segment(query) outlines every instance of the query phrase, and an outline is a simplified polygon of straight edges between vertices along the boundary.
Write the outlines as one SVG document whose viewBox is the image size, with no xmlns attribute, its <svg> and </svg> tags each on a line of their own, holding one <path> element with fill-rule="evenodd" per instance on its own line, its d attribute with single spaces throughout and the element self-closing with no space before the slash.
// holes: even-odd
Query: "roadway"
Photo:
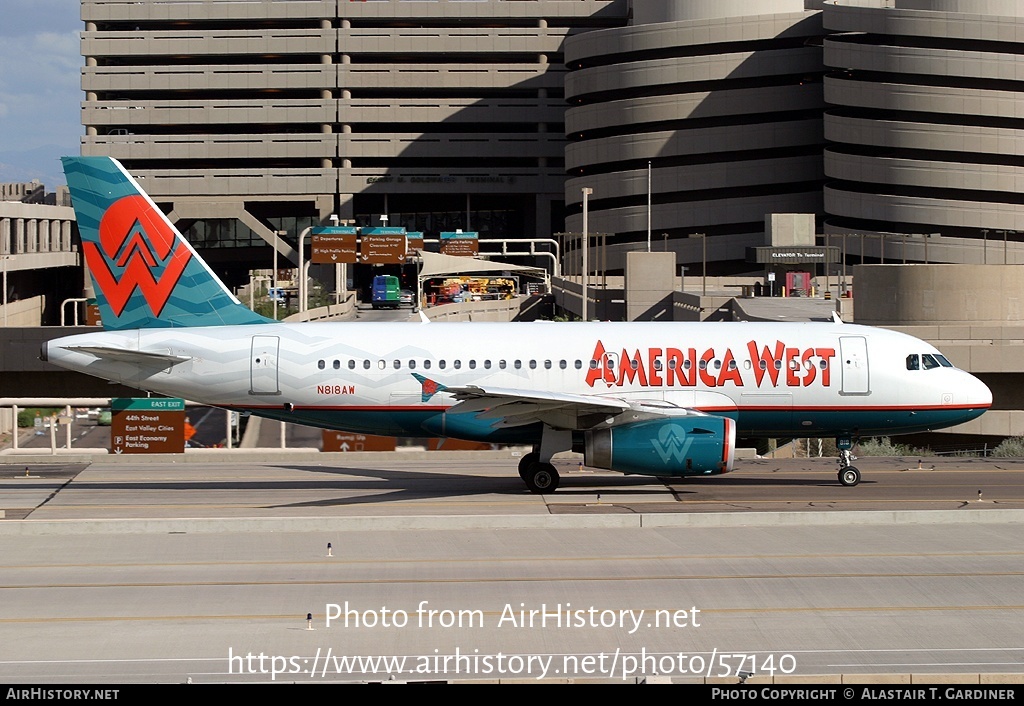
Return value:
<svg viewBox="0 0 1024 706">
<path fill-rule="evenodd" d="M 838 486 L 830 459 L 743 460 L 734 475 L 669 483 L 583 468 L 572 458 L 560 459 L 564 487 L 548 497 L 528 493 L 517 476 L 512 452 L 349 454 L 256 450 L 262 458 L 198 449 L 176 457 L 100 457 L 85 462 L 25 462 L 6 455 L 0 470 L 0 550 L 5 567 L 0 589 L 0 620 L 5 634 L 0 663 L 6 681 L 30 684 L 216 682 L 527 679 L 634 681 L 641 676 L 696 682 L 754 665 L 754 679 L 781 681 L 780 666 L 804 684 L 834 680 L 1024 682 L 1024 606 L 1019 589 L 1024 572 L 1024 462 L 975 459 L 862 459 L 865 480 L 855 489 Z M 347 670 L 338 660 L 343 654 L 406 659 L 405 671 L 378 663 Z M 562 625 L 529 610 L 571 614 L 571 626 Z M 348 605 L 350 620 L 327 620 Z"/>
</svg>

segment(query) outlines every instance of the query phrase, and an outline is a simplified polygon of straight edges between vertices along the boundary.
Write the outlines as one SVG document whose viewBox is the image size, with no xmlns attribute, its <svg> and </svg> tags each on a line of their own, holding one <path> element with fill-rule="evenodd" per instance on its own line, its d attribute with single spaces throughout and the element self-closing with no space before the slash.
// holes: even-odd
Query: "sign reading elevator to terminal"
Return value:
<svg viewBox="0 0 1024 706">
<path fill-rule="evenodd" d="M 153 453 L 182 453 L 184 448 L 185 405 L 183 399 L 171 398 L 119 398 L 111 400 L 111 451 L 116 454 Z"/>
</svg>

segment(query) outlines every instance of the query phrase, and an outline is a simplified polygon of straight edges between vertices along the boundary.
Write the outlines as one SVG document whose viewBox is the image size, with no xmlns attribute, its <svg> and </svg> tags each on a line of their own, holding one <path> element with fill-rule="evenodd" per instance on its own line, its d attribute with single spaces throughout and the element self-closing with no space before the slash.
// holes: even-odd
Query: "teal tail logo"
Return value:
<svg viewBox="0 0 1024 706">
<path fill-rule="evenodd" d="M 112 330 L 122 329 L 264 323 L 270 320 L 256 314 L 240 303 L 210 270 L 181 234 L 116 160 L 106 157 L 63 157 L 63 163 L 81 237 L 84 257 L 93 280 L 104 328 Z"/>
<path fill-rule="evenodd" d="M 424 403 L 428 402 L 436 393 L 444 391 L 449 388 L 442 384 L 416 373 L 412 373 L 413 377 L 421 384 L 421 401 Z"/>
</svg>

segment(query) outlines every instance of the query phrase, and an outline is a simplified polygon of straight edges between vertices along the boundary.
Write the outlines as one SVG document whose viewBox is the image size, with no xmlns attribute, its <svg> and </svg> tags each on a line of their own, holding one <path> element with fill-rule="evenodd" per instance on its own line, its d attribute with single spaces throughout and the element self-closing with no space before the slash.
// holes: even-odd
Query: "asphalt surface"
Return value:
<svg viewBox="0 0 1024 706">
<path fill-rule="evenodd" d="M 573 458 L 560 459 L 563 487 L 547 497 L 528 492 L 516 474 L 514 452 L 323 454 L 314 451 L 233 453 L 198 449 L 178 456 L 132 458 L 103 455 L 80 461 L 0 455 L 0 551 L 5 569 L 0 584 L 0 671 L 7 682 L 26 684 L 101 684 L 442 681 L 634 683 L 639 680 L 736 684 L 740 670 L 756 673 L 747 683 L 1024 683 L 1024 604 L 1019 587 L 1024 576 L 1024 462 L 969 459 L 861 459 L 865 481 L 853 488 L 839 486 L 830 459 L 745 459 L 733 475 L 669 483 L 583 468 Z"/>
</svg>

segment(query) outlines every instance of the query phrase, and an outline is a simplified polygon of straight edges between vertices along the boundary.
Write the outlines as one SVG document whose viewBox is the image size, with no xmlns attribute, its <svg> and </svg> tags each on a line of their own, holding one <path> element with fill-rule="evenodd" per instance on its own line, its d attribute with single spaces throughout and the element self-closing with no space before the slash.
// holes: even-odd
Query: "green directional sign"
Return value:
<svg viewBox="0 0 1024 706">
<path fill-rule="evenodd" d="M 185 403 L 183 399 L 175 398 L 115 398 L 111 400 L 111 409 L 115 412 L 126 410 L 147 410 L 170 411 L 185 411 Z"/>
</svg>

